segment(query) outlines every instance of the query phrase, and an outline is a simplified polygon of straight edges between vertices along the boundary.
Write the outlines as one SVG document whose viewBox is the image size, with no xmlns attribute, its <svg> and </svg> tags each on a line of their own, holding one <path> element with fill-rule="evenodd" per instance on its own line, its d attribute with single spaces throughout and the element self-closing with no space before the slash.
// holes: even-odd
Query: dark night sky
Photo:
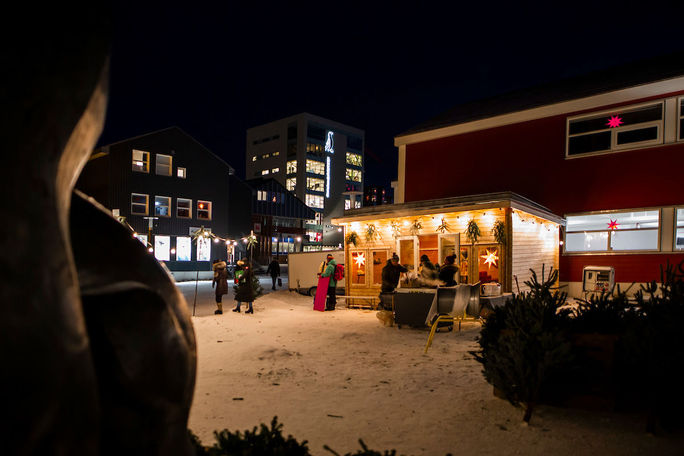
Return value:
<svg viewBox="0 0 684 456">
<path fill-rule="evenodd" d="M 681 3 L 639 2 L 639 8 L 630 8 L 623 2 L 560 3 L 550 2 L 528 9 L 516 5 L 478 2 L 482 7 L 404 6 L 397 2 L 383 8 L 367 2 L 358 4 L 322 2 L 311 4 L 279 2 L 277 7 L 258 2 L 252 6 L 170 7 L 115 11 L 108 113 L 100 145 L 175 125 L 179 126 L 234 167 L 244 177 L 245 132 L 246 128 L 305 111 L 366 130 L 366 184 L 386 185 L 396 177 L 396 152 L 392 137 L 460 103 L 682 49 L 684 40 Z"/>
</svg>

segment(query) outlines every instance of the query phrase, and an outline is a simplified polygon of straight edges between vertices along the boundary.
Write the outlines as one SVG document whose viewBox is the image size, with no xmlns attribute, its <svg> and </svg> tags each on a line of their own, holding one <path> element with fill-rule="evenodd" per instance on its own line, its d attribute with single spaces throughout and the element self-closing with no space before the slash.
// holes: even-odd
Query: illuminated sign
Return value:
<svg viewBox="0 0 684 456">
<path fill-rule="evenodd" d="M 158 260 L 163 261 L 170 261 L 170 236 L 156 235 L 154 237 L 154 248 L 155 256 Z"/>
<path fill-rule="evenodd" d="M 176 238 L 176 261 L 191 261 L 191 241 L 190 237 L 180 237 L 180 236 Z"/>
<path fill-rule="evenodd" d="M 325 152 L 328 152 L 332 154 L 334 153 L 334 147 L 333 134 L 332 130 L 327 132 L 327 137 L 325 145 Z"/>
<path fill-rule="evenodd" d="M 330 169 L 331 165 L 330 156 L 326 157 L 326 198 L 330 198 Z"/>
<path fill-rule="evenodd" d="M 206 238 L 200 235 L 197 239 L 197 261 L 210 261 L 211 251 L 211 243 L 210 238 Z"/>
</svg>

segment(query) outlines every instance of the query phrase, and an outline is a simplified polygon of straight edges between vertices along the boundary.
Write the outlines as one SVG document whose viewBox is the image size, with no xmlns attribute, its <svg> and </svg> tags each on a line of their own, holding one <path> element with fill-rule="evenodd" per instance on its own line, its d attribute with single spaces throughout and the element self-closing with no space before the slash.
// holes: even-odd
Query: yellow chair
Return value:
<svg viewBox="0 0 684 456">
<path fill-rule="evenodd" d="M 461 325 L 462 321 L 468 319 L 479 320 L 480 305 L 479 301 L 480 289 L 480 282 L 472 285 L 463 284 L 452 287 L 440 287 L 437 289 L 431 310 L 428 315 L 428 319 L 434 319 L 431 323 L 431 329 L 425 349 L 424 353 L 427 353 L 438 327 L 439 323 L 446 322 L 451 322 L 453 326 L 458 321 L 458 328 L 461 332 Z"/>
</svg>

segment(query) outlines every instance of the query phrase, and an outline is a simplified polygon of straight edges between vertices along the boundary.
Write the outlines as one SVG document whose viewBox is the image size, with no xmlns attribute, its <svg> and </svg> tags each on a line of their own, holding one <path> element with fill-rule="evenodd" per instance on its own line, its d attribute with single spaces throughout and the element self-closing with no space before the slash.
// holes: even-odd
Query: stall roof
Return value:
<svg viewBox="0 0 684 456">
<path fill-rule="evenodd" d="M 426 215 L 448 211 L 453 212 L 509 207 L 520 210 L 558 224 L 565 225 L 565 219 L 553 213 L 545 207 L 514 192 L 498 192 L 482 194 L 411 202 L 396 204 L 372 206 L 358 209 L 346 210 L 343 217 L 333 218 L 333 224 L 338 224 L 369 220 L 398 217 Z"/>
</svg>

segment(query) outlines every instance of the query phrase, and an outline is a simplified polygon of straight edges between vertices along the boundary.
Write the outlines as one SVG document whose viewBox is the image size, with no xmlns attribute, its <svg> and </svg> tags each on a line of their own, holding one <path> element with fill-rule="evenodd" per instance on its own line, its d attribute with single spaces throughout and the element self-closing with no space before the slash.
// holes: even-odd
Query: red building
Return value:
<svg viewBox="0 0 684 456">
<path fill-rule="evenodd" d="M 570 295 L 581 296 L 584 266 L 614 266 L 616 283 L 627 284 L 660 279 L 660 264 L 682 262 L 684 254 L 684 55 L 680 53 L 608 70 L 550 85 L 465 104 L 396 137 L 395 144 L 399 149 L 399 166 L 395 202 L 400 203 L 511 190 L 544 206 L 566 220 L 560 239 L 560 282 L 569 284 Z"/>
</svg>

